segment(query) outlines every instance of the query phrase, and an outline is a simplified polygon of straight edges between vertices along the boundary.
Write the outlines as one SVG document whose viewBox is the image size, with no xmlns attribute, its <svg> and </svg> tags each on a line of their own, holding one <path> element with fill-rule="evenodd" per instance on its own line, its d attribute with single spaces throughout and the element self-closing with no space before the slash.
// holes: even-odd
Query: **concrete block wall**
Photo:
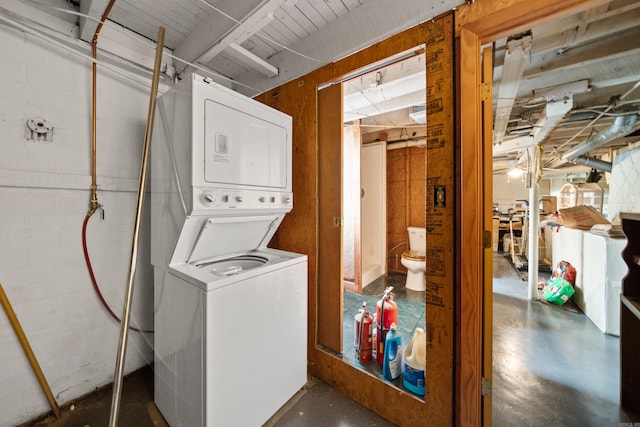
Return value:
<svg viewBox="0 0 640 427">
<path fill-rule="evenodd" d="M 636 147 L 625 151 L 617 155 L 614 161 L 609 184 L 608 210 L 607 217 L 609 221 L 615 222 L 620 212 L 640 212 L 640 147 Z"/>
<path fill-rule="evenodd" d="M 92 287 L 83 255 L 81 236 L 82 223 L 89 207 L 91 172 L 91 62 L 9 26 L 0 25 L 0 55 L 3 65 L 0 69 L 0 106 L 0 280 L 47 379 L 58 404 L 62 405 L 113 381 L 120 328 L 101 305 Z M 96 277 L 113 311 L 120 315 L 128 276 L 139 172 L 149 98 L 149 88 L 99 67 L 98 80 L 98 197 L 105 210 L 104 221 L 98 211 L 89 222 L 87 239 Z M 49 411 L 49 407 L 5 314 L 0 311 L 0 427 L 19 424 Z M 146 329 L 153 328 L 153 290 L 149 251 L 149 211 L 144 210 L 135 286 L 132 323 Z M 125 371 L 130 372 L 152 362 L 153 336 L 131 332 Z M 26 121 L 33 117 L 42 117 L 54 125 L 53 142 L 30 141 Z"/>
</svg>

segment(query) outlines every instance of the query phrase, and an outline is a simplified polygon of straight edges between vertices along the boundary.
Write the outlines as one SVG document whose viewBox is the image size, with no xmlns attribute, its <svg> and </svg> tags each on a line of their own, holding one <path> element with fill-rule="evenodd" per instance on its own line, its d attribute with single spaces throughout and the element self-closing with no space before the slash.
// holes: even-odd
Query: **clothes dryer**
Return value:
<svg viewBox="0 0 640 427">
<path fill-rule="evenodd" d="M 307 345 L 307 256 L 267 247 L 285 216 L 293 207 L 291 176 L 291 117 L 214 83 L 210 79 L 194 74 L 173 87 L 158 99 L 152 151 L 151 190 L 151 258 L 154 269 L 155 308 L 155 403 L 171 426 L 261 426 L 306 383 Z"/>
</svg>

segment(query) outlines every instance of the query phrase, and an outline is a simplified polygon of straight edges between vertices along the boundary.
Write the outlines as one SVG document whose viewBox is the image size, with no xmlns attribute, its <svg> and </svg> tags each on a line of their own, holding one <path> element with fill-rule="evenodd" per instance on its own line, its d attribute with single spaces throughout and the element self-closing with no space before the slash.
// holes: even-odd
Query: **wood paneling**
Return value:
<svg viewBox="0 0 640 427">
<path fill-rule="evenodd" d="M 321 68 L 301 78 L 261 95 L 258 99 L 294 116 L 294 211 L 284 219 L 276 240 L 279 247 L 309 254 L 309 372 L 398 425 L 452 425 L 455 401 L 456 425 L 481 425 L 480 379 L 482 374 L 482 295 L 483 289 L 482 254 L 483 208 L 479 207 L 487 197 L 482 191 L 483 157 L 486 147 L 481 149 L 481 114 L 479 92 L 479 44 L 493 36 L 515 32 L 517 28 L 528 26 L 532 19 L 550 19 L 556 12 L 565 15 L 605 2 L 601 1 L 502 0 L 476 2 L 469 6 L 461 5 L 456 11 L 460 50 L 460 98 L 464 98 L 460 111 L 460 153 L 453 153 L 460 163 L 457 170 L 437 172 L 428 169 L 441 156 L 450 156 L 447 151 L 455 148 L 453 138 L 448 136 L 455 128 L 453 107 L 443 102 L 441 114 L 436 116 L 433 109 L 441 108 L 434 96 L 429 104 L 431 111 L 428 133 L 438 137 L 430 138 L 426 160 L 428 173 L 432 180 L 427 185 L 426 200 L 428 208 L 439 214 L 431 200 L 435 200 L 435 187 L 444 181 L 446 206 L 450 207 L 456 198 L 453 186 L 445 187 L 458 176 L 459 203 L 456 210 L 442 210 L 443 215 L 426 215 L 427 227 L 436 227 L 449 234 L 456 230 L 454 241 L 458 242 L 457 264 L 453 264 L 453 252 L 434 250 L 429 253 L 432 260 L 444 259 L 441 269 L 432 271 L 427 312 L 427 328 L 429 335 L 428 372 L 428 392 L 424 402 L 344 363 L 341 359 L 316 347 L 317 311 L 318 213 L 317 86 L 343 77 L 347 74 L 424 43 L 431 47 L 429 59 L 452 52 L 452 15 L 447 15 L 419 25 L 387 39 L 338 62 Z M 439 64 L 450 66 L 448 61 L 428 61 L 427 85 L 452 101 L 453 69 L 438 71 Z M 462 293 L 459 326 L 454 328 L 453 289 Z M 459 338 L 455 359 L 459 367 L 455 396 L 453 386 L 453 335 Z M 445 218 L 444 211 L 450 219 L 458 211 L 460 227 L 448 221 L 440 225 L 440 218 Z M 459 274 L 458 282 L 453 281 L 455 266 L 470 266 Z M 440 143 L 450 146 L 443 150 L 435 147 Z M 435 119 L 443 121 L 442 127 L 436 127 Z M 436 242 L 436 236 L 431 232 L 430 242 Z M 468 31 L 463 37 L 462 27 Z"/>
<path fill-rule="evenodd" d="M 554 0 L 538 0 L 534 2 L 527 0 L 501 0 L 499 1 L 484 1 L 461 5 L 456 8 L 456 35 L 460 36 L 460 29 L 465 28 L 477 35 L 482 43 L 493 41 L 531 29 L 534 22 L 538 25 L 553 20 L 562 18 L 599 5 L 609 3 L 611 0 L 564 0 L 560 1 Z"/>
<path fill-rule="evenodd" d="M 322 195 L 319 189 L 323 184 L 317 179 L 320 154 L 316 129 L 321 119 L 316 108 L 317 86 L 338 80 L 355 71 L 394 55 L 425 44 L 429 47 L 427 83 L 433 82 L 436 93 L 433 122 L 440 119 L 447 135 L 441 139 L 443 144 L 453 146 L 453 14 L 447 14 L 398 34 L 333 64 L 321 68 L 297 80 L 261 95 L 257 99 L 292 115 L 294 123 L 294 210 L 285 220 L 280 229 L 277 242 L 280 247 L 308 254 L 310 262 L 309 279 L 309 372 L 342 392 L 400 426 L 432 425 L 445 426 L 453 423 L 453 295 L 453 229 L 450 225 L 441 229 L 448 234 L 449 246 L 432 252 L 432 256 L 450 263 L 435 270 L 448 272 L 446 276 L 439 276 L 439 284 L 431 288 L 426 320 L 429 342 L 427 374 L 427 393 L 423 401 L 407 392 L 398 389 L 342 361 L 339 357 L 316 346 L 317 331 L 336 326 L 319 321 L 318 304 L 328 286 L 340 285 L 340 272 L 325 272 L 332 277 L 321 277 L 319 260 L 322 244 L 319 224 L 323 219 L 316 209 L 320 209 Z M 339 252 L 339 245 L 328 249 Z M 325 320 L 340 323 L 340 318 Z"/>
<path fill-rule="evenodd" d="M 483 189 L 484 199 L 482 208 L 483 214 L 483 226 L 484 232 L 493 234 L 493 217 L 492 202 L 493 174 L 485 172 L 493 170 L 492 145 L 493 125 L 493 112 L 492 101 L 489 97 L 482 100 L 482 129 L 484 142 L 482 146 L 483 178 Z M 483 368 L 482 377 L 490 380 L 492 376 L 492 360 L 493 298 L 493 245 L 484 249 L 484 279 L 483 302 L 483 349 L 482 358 Z M 485 93 L 492 93 L 493 69 L 493 52 L 491 47 L 486 47 L 482 53 L 482 83 L 486 88 Z M 482 396 L 482 418 L 484 425 L 492 425 L 492 395 Z"/>
<path fill-rule="evenodd" d="M 482 286 L 477 286 L 483 282 L 482 221 L 482 150 L 481 115 L 479 94 L 480 80 L 480 54 L 478 41 L 475 34 L 463 29 L 460 35 L 461 49 L 474 49 L 472 54 L 462 57 L 461 66 L 461 75 L 473 75 L 475 79 L 462 79 L 461 92 L 466 94 L 461 119 L 462 142 L 461 173 L 462 188 L 461 195 L 462 216 L 461 221 L 462 249 L 461 282 L 461 301 L 462 307 L 461 320 L 465 333 L 460 333 L 460 357 L 468 363 L 462 363 L 460 372 L 461 390 L 460 400 L 465 403 L 465 409 L 460 420 L 460 425 L 471 425 L 481 418 L 482 333 L 481 329 L 482 309 Z"/>
<path fill-rule="evenodd" d="M 318 239 L 318 290 L 317 317 L 318 321 L 317 344 L 339 353 L 342 351 L 343 282 L 342 277 L 342 181 L 343 142 L 342 85 L 338 84 L 328 87 L 318 92 Z"/>
<path fill-rule="evenodd" d="M 453 384 L 453 351 L 455 271 L 454 267 L 455 233 L 455 124 L 453 16 L 448 16 L 429 23 L 425 29 L 426 41 L 425 50 L 427 69 L 426 77 L 427 109 L 427 142 L 425 154 L 426 180 L 426 207 L 425 211 L 426 237 L 426 293 L 427 365 L 427 404 L 443 406 L 435 411 L 442 422 L 452 423 L 453 412 L 449 412 L 454 391 Z"/>
</svg>

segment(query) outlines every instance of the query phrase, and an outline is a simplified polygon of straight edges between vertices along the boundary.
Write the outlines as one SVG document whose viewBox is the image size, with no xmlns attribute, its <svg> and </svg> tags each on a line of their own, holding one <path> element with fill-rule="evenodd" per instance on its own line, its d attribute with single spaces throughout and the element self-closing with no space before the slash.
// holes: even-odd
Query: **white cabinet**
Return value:
<svg viewBox="0 0 640 427">
<path fill-rule="evenodd" d="M 612 238 L 593 234 L 589 231 L 560 227 L 558 231 L 553 233 L 553 268 L 562 260 L 569 261 L 576 269 L 576 278 L 574 300 L 576 304 L 597 327 L 605 333 L 618 336 L 620 332 L 620 305 L 621 281 L 628 271 L 621 254 L 626 244 L 626 238 Z"/>
</svg>

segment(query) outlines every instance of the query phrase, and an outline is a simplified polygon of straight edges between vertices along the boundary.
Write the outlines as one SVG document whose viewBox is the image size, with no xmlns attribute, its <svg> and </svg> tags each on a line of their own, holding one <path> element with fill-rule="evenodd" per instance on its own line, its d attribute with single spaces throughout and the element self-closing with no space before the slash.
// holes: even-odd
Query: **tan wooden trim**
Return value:
<svg viewBox="0 0 640 427">
<path fill-rule="evenodd" d="M 525 0 L 502 0 L 498 1 L 477 1 L 472 4 L 464 4 L 457 7 L 456 12 L 456 35 L 460 34 L 462 27 L 476 34 L 482 44 L 497 40 L 530 29 L 533 22 L 537 25 L 574 14 L 584 10 L 604 4 L 609 3 L 609 0 L 539 0 L 535 1 Z"/>
<path fill-rule="evenodd" d="M 493 174 L 487 172 L 493 170 L 492 147 L 493 108 L 491 97 L 482 101 L 482 120 L 483 142 L 482 146 L 483 166 L 483 192 L 484 196 L 483 209 L 483 227 L 485 232 L 492 232 L 493 226 L 492 196 Z M 492 271 L 493 261 L 493 248 L 484 248 L 484 279 L 483 302 L 483 352 L 482 356 L 483 362 L 483 370 L 482 377 L 490 380 L 492 376 L 492 342 L 493 336 L 492 332 L 493 326 L 493 275 Z M 489 88 L 482 92 L 492 94 L 493 68 L 493 51 L 490 46 L 483 49 L 482 56 L 482 84 Z M 482 396 L 482 417 L 483 425 L 488 426 L 492 425 L 492 396 Z"/>
<path fill-rule="evenodd" d="M 361 217 L 362 213 L 361 204 L 361 197 L 358 205 L 358 214 L 355 216 L 354 223 L 354 279 L 356 288 L 358 293 L 362 293 L 363 286 L 362 267 L 362 258 Z M 354 170 L 361 170 L 361 154 L 362 144 L 361 129 L 358 125 L 360 124 L 360 119 L 353 122 L 355 126 L 354 132 L 355 134 L 353 151 L 354 153 L 354 160 L 353 164 Z M 359 176 L 357 178 L 359 188 L 361 188 L 361 180 Z"/>
<path fill-rule="evenodd" d="M 318 92 L 318 230 L 319 234 L 318 245 L 318 294 L 317 317 L 318 321 L 317 338 L 318 344 L 338 353 L 342 352 L 343 323 L 342 238 L 343 233 L 342 220 L 343 216 L 342 203 L 343 122 L 342 105 L 343 94 L 342 85 L 332 85 Z"/>
<path fill-rule="evenodd" d="M 480 98 L 480 46 L 476 34 L 463 28 L 460 33 L 461 61 L 461 93 L 464 100 L 461 111 L 461 208 L 462 214 L 460 230 L 462 241 L 460 252 L 462 262 L 461 267 L 461 289 L 460 376 L 460 417 L 459 421 L 461 426 L 477 426 L 481 419 L 482 334 L 482 286 L 483 271 L 482 234 L 482 182 L 483 176 L 481 142 L 482 143 Z"/>
</svg>

